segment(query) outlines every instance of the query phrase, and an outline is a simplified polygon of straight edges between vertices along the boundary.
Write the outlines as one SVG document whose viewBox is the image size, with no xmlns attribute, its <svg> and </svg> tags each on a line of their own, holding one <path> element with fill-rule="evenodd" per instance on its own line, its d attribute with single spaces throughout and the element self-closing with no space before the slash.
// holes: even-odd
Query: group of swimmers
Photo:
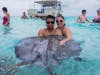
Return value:
<svg viewBox="0 0 100 75">
<path fill-rule="evenodd" d="M 72 35 L 70 29 L 66 27 L 65 22 L 65 21 L 64 17 L 60 14 L 58 15 L 57 15 L 56 19 L 54 16 L 50 15 L 47 16 L 45 20 L 46 24 L 46 28 L 40 29 L 38 33 L 38 36 L 41 37 L 46 37 L 52 35 L 58 35 L 63 36 L 66 38 L 60 41 L 59 42 L 60 47 L 61 46 L 65 44 L 65 42 L 70 41 L 72 39 Z M 4 7 L 2 9 L 5 15 L 3 18 L 3 25 L 7 26 L 8 24 L 9 26 L 10 20 L 10 16 L 8 12 L 7 13 L 7 9 L 8 8 Z M 86 21 L 91 22 L 87 19 L 86 14 L 86 10 L 82 10 L 82 13 L 78 18 L 76 22 L 84 23 Z M 97 10 L 97 15 L 93 20 L 93 22 L 97 22 L 100 23 L 100 9 Z M 56 20 L 57 27 L 54 27 L 55 21 Z M 19 66 L 23 64 L 22 62 L 21 64 L 18 64 L 14 66 Z"/>
<path fill-rule="evenodd" d="M 4 14 L 3 19 L 2 25 L 3 24 L 5 26 L 9 26 L 10 22 L 10 13 L 9 15 L 7 7 L 3 7 L 2 10 Z M 24 14 L 20 17 L 23 19 L 27 19 L 29 17 L 27 17 L 25 12 L 22 13 Z"/>
<path fill-rule="evenodd" d="M 67 37 L 65 39 L 60 41 L 59 44 L 60 45 L 64 45 L 64 43 L 70 40 L 71 40 L 72 36 L 72 35 L 69 29 L 66 27 L 64 17 L 62 15 L 58 15 L 55 19 L 55 17 L 51 15 L 48 15 L 46 18 L 46 28 L 40 30 L 38 34 L 40 37 L 45 37 L 51 35 L 59 35 Z M 58 27 L 54 28 L 55 20 L 56 18 L 56 22 L 57 26 Z"/>
<path fill-rule="evenodd" d="M 77 20 L 76 21 L 76 22 L 85 23 L 87 21 L 88 22 L 92 22 L 88 20 L 86 16 L 86 10 L 82 10 L 82 11 L 81 15 L 79 15 Z M 96 15 L 92 21 L 94 23 L 100 23 L 100 7 L 97 11 L 97 17 Z"/>
<path fill-rule="evenodd" d="M 46 23 L 46 28 L 40 29 L 38 33 L 38 36 L 41 37 L 45 37 L 55 35 L 63 36 L 66 38 L 60 41 L 59 42 L 59 46 L 63 46 L 65 43 L 66 42 L 71 40 L 72 39 L 72 35 L 69 29 L 66 27 L 64 18 L 61 14 L 59 15 L 55 18 L 54 16 L 50 15 L 47 16 L 45 21 Z M 12 66 L 12 68 L 16 68 L 16 67 L 28 64 L 27 62 L 23 62 L 16 64 Z M 55 21 L 56 20 L 57 27 L 54 27 Z"/>
<path fill-rule="evenodd" d="M 10 22 L 10 14 L 8 12 L 7 7 L 3 7 L 2 9 L 4 14 L 3 19 L 3 23 L 1 23 L 5 26 L 9 26 Z M 87 21 L 88 22 L 92 22 L 88 20 L 86 14 L 86 10 L 82 10 L 81 16 L 80 14 L 76 21 L 77 22 L 81 23 L 85 23 Z M 92 21 L 94 23 L 100 23 L 100 7 L 97 11 L 97 14 Z M 23 19 L 27 19 L 28 18 L 25 12 L 22 13 L 24 14 L 20 17 Z"/>
</svg>

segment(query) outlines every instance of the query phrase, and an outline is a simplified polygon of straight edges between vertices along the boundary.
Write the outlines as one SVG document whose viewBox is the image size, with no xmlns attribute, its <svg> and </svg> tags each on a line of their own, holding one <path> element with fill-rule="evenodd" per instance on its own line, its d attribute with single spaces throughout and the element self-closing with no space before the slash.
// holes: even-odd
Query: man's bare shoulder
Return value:
<svg viewBox="0 0 100 75">
<path fill-rule="evenodd" d="M 40 34 L 46 33 L 45 32 L 46 29 L 45 28 L 41 29 L 39 31 Z"/>
<path fill-rule="evenodd" d="M 45 29 L 40 29 L 38 33 L 39 36 L 43 37 L 45 32 Z"/>
<path fill-rule="evenodd" d="M 43 32 L 47 29 L 44 28 L 39 30 L 39 33 L 40 31 Z"/>
</svg>

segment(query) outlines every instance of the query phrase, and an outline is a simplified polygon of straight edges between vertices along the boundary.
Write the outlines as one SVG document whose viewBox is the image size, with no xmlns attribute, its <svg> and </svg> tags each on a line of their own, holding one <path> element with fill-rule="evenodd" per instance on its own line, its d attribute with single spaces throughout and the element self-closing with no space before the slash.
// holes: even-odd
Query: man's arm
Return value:
<svg viewBox="0 0 100 75">
<path fill-rule="evenodd" d="M 80 17 L 78 17 L 76 21 L 76 23 L 79 21 Z"/>
<path fill-rule="evenodd" d="M 88 22 L 92 22 L 90 21 L 86 18 L 87 23 Z"/>
<path fill-rule="evenodd" d="M 40 31 L 39 29 L 38 36 L 43 37 L 43 29 L 41 29 Z"/>
</svg>

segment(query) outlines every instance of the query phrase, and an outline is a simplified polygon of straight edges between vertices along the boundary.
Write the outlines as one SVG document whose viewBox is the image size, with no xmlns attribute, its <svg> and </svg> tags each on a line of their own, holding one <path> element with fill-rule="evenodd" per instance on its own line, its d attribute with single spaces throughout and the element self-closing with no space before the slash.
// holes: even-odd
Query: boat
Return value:
<svg viewBox="0 0 100 75">
<path fill-rule="evenodd" d="M 39 18 L 46 19 L 44 18 L 48 15 L 58 16 L 56 15 L 61 13 L 61 2 L 57 0 L 40 0 L 38 1 L 34 1 L 34 5 L 33 8 L 27 10 L 28 12 L 29 17 L 34 18 Z M 41 8 L 40 10 L 37 9 L 38 5 L 42 7 Z"/>
</svg>

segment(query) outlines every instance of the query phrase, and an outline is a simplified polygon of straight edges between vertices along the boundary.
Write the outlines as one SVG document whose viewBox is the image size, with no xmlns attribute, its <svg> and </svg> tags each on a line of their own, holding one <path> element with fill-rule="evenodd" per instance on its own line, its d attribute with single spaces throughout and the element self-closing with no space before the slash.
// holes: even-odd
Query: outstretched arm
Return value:
<svg viewBox="0 0 100 75">
<path fill-rule="evenodd" d="M 91 22 L 87 19 L 86 17 L 86 21 L 89 22 Z"/>
<path fill-rule="evenodd" d="M 76 23 L 79 21 L 80 17 L 78 17 L 76 21 Z"/>
</svg>

